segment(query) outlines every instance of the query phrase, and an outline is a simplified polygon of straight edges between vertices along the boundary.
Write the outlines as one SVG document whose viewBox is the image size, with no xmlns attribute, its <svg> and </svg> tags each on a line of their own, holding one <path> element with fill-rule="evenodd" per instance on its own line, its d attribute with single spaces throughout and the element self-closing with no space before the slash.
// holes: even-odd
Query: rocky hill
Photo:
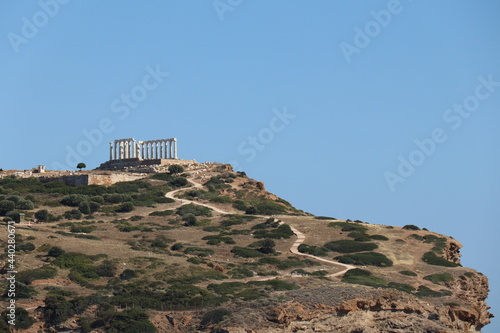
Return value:
<svg viewBox="0 0 500 333">
<path fill-rule="evenodd" d="M 42 182 L 37 178 L 18 178 L 9 175 L 0 180 L 0 214 L 4 222 L 2 228 L 15 235 L 16 247 L 15 257 L 6 252 L 1 256 L 3 298 L 0 331 L 9 331 L 7 306 L 13 297 L 16 301 L 16 328 L 18 332 L 263 332 L 476 332 L 489 323 L 491 317 L 485 300 L 488 295 L 488 278 L 472 269 L 460 266 L 459 241 L 413 225 L 398 227 L 312 215 L 295 208 L 290 203 L 266 191 L 264 183 L 248 178 L 244 172 L 234 172 L 229 165 L 188 163 L 184 167 L 172 166 L 138 180 L 110 185 L 69 186 L 60 179 Z M 10 284 L 5 279 L 13 275 L 16 281 L 15 296 L 9 295 Z M 8 248 L 7 232 L 2 232 L 1 247 Z"/>
</svg>

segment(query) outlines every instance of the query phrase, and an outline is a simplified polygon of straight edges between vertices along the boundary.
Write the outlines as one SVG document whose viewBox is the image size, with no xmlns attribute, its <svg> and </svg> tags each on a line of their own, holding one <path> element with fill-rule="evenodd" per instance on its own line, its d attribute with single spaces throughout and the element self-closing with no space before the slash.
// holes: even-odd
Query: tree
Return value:
<svg viewBox="0 0 500 333">
<path fill-rule="evenodd" d="M 16 204 L 16 208 L 22 210 L 30 210 L 34 209 L 34 205 L 32 201 L 23 199 L 20 199 Z"/>
<path fill-rule="evenodd" d="M 117 267 L 113 262 L 109 260 L 104 260 L 97 268 L 97 272 L 100 276 L 107 277 L 112 277 L 116 275 Z"/>
<path fill-rule="evenodd" d="M 118 212 L 126 213 L 129 212 L 133 211 L 135 207 L 133 203 L 131 202 L 126 202 L 122 204 L 115 210 Z"/>
<path fill-rule="evenodd" d="M 271 239 L 265 239 L 261 241 L 261 249 L 260 247 L 259 251 L 266 254 L 272 253 L 274 252 L 274 248 L 276 245 L 275 241 Z"/>
<path fill-rule="evenodd" d="M 47 254 L 47 256 L 54 257 L 58 257 L 66 252 L 66 251 L 62 249 L 62 248 L 58 246 L 53 246 L 55 247 L 50 248 Z"/>
<path fill-rule="evenodd" d="M 184 172 L 184 168 L 181 165 L 175 164 L 171 165 L 170 165 L 168 169 L 169 173 L 174 174 L 176 174 Z"/>
<path fill-rule="evenodd" d="M 81 171 L 81 169 L 86 168 L 86 164 L 81 162 L 77 164 L 77 168 Z"/>
<path fill-rule="evenodd" d="M 0 202 L 0 216 L 4 216 L 9 212 L 15 209 L 15 204 L 13 201 L 7 200 L 3 200 L 1 201 Z"/>
</svg>

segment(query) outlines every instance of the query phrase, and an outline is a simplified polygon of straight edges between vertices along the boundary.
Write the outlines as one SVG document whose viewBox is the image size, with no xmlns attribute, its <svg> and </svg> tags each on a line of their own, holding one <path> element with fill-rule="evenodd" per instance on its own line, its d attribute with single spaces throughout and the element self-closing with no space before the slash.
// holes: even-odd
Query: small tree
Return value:
<svg viewBox="0 0 500 333">
<path fill-rule="evenodd" d="M 260 247 L 259 251 L 266 254 L 272 253 L 274 252 L 274 248 L 276 245 L 275 241 L 271 239 L 265 239 L 261 241 L 261 249 Z"/>
<path fill-rule="evenodd" d="M 86 164 L 81 162 L 77 164 L 77 168 L 81 171 L 81 169 L 86 168 Z"/>
<path fill-rule="evenodd" d="M 176 164 L 172 165 L 170 165 L 168 169 L 170 174 L 176 174 L 184 172 L 184 168 L 180 165 Z"/>
</svg>

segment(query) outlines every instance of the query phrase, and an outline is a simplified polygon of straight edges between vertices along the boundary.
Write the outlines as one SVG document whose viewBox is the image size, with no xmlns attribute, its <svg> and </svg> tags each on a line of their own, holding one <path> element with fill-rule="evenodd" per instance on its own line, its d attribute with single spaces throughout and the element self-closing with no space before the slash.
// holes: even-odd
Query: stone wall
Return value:
<svg viewBox="0 0 500 333">
<path fill-rule="evenodd" d="M 58 177 L 40 177 L 40 181 L 45 181 L 62 180 L 69 186 L 74 186 L 97 185 L 109 186 L 119 182 L 132 181 L 136 180 L 141 179 L 147 176 L 146 174 L 122 173 L 100 174 L 93 174 L 89 173 L 89 174 L 74 175 L 70 175 Z"/>
</svg>

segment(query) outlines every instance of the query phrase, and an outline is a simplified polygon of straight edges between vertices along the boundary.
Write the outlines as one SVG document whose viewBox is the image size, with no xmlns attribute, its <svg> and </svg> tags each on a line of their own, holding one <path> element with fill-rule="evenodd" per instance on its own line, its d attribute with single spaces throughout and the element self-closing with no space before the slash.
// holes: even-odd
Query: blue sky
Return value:
<svg viewBox="0 0 500 333">
<path fill-rule="evenodd" d="M 265 182 L 268 189 L 310 213 L 394 225 L 413 224 L 454 237 L 463 244 L 463 264 L 490 276 L 491 290 L 489 302 L 494 313 L 500 310 L 500 284 L 497 251 L 500 182 L 499 171 L 500 81 L 500 3 L 496 1 L 345 1 L 265 0 L 175 1 L 94 1 L 45 0 L 0 2 L 0 106 L 2 113 L 1 166 L 5 169 L 29 169 L 39 164 L 74 168 L 82 160 L 92 169 L 108 159 L 110 140 L 132 137 L 138 140 L 177 137 L 180 158 L 232 163 L 252 177 Z M 499 331 L 495 320 L 484 332 Z"/>
</svg>

